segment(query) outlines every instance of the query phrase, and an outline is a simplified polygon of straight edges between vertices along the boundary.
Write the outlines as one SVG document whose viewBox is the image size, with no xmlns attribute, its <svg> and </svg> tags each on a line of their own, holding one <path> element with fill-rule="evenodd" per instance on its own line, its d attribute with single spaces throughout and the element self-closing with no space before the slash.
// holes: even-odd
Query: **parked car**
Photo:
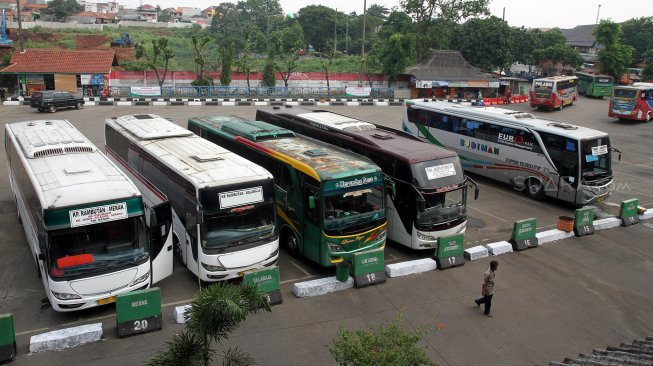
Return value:
<svg viewBox="0 0 653 366">
<path fill-rule="evenodd" d="M 63 108 L 71 108 L 82 109 L 85 103 L 83 98 L 74 96 L 74 95 L 66 91 L 47 90 L 49 91 L 39 91 L 33 92 L 30 101 L 30 105 L 32 108 L 36 108 L 41 112 L 47 111 L 53 113 L 58 109 Z"/>
</svg>

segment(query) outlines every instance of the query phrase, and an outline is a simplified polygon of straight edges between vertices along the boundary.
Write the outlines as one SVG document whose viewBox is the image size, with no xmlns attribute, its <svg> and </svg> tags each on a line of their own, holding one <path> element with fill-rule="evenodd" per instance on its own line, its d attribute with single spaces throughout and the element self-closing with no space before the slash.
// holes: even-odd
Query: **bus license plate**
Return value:
<svg viewBox="0 0 653 366">
<path fill-rule="evenodd" d="M 116 296 L 111 296 L 111 297 L 100 299 L 96 301 L 97 303 L 97 305 L 103 305 L 111 303 L 114 303 L 116 300 Z"/>
</svg>

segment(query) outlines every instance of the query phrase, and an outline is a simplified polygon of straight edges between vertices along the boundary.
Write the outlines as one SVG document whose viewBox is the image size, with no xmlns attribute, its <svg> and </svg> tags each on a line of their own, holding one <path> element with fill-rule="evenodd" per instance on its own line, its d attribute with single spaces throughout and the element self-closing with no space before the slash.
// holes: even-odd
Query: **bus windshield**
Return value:
<svg viewBox="0 0 653 366">
<path fill-rule="evenodd" d="M 49 273 L 54 278 L 67 279 L 85 277 L 98 274 L 109 269 L 114 272 L 122 267 L 139 265 L 148 258 L 147 238 L 142 217 L 135 217 L 126 219 L 97 224 L 58 230 L 48 232 L 49 258 Z"/>
<path fill-rule="evenodd" d="M 610 142 L 607 136 L 602 138 L 590 140 L 583 140 L 581 143 L 581 172 L 583 180 L 591 180 L 610 173 L 611 169 L 610 165 L 611 161 Z"/>
<path fill-rule="evenodd" d="M 631 99 L 636 97 L 638 92 L 638 90 L 629 89 L 625 89 L 615 88 L 614 91 L 614 97 L 621 98 L 627 98 Z"/>
<path fill-rule="evenodd" d="M 202 225 L 202 247 L 210 249 L 219 249 L 249 243 L 270 237 L 275 234 L 275 204 L 271 202 L 255 206 L 251 205 L 237 207 L 215 214 L 205 214 L 204 221 L 204 225 Z"/>
<path fill-rule="evenodd" d="M 425 200 L 425 205 L 418 205 L 418 209 L 415 226 L 423 226 L 432 225 L 456 219 L 466 214 L 466 190 L 461 188 L 444 193 L 440 193 L 428 194 L 422 193 Z"/>
<path fill-rule="evenodd" d="M 344 192 L 330 193 L 326 193 L 324 200 L 324 229 L 332 229 L 341 230 L 340 234 L 345 234 L 344 230 L 349 229 L 355 230 L 361 227 L 361 224 L 370 223 L 374 222 L 385 217 L 385 208 L 384 191 L 382 183 L 373 186 L 363 187 L 357 187 L 357 189 Z"/>
</svg>

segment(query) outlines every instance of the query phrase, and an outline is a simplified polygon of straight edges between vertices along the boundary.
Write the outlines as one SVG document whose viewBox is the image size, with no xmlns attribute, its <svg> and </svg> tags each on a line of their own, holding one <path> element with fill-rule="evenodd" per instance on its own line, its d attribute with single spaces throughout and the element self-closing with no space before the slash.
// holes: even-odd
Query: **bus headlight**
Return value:
<svg viewBox="0 0 653 366">
<path fill-rule="evenodd" d="M 429 235 L 425 235 L 421 233 L 418 230 L 417 235 L 417 236 L 420 240 L 429 241 L 434 241 L 437 239 L 434 237 Z"/>
<path fill-rule="evenodd" d="M 147 280 L 148 278 L 149 280 L 149 272 L 145 274 L 138 278 L 134 281 L 132 282 L 130 286 L 134 286 Z"/>
<path fill-rule="evenodd" d="M 57 299 L 62 300 L 66 300 L 81 299 L 81 297 L 75 294 L 65 293 L 61 293 L 53 291 L 51 291 L 52 293 Z"/>
<path fill-rule="evenodd" d="M 220 265 L 211 265 L 201 262 L 202 266 L 208 271 L 214 272 L 217 271 L 226 271 L 226 268 Z"/>
<path fill-rule="evenodd" d="M 377 237 L 377 240 L 380 241 L 384 241 L 386 238 L 387 232 L 388 231 L 384 230 L 382 231 L 381 231 Z"/>
<path fill-rule="evenodd" d="M 340 252 L 344 251 L 344 248 L 340 245 L 335 243 L 331 243 L 327 242 L 327 246 L 330 252 Z"/>
</svg>

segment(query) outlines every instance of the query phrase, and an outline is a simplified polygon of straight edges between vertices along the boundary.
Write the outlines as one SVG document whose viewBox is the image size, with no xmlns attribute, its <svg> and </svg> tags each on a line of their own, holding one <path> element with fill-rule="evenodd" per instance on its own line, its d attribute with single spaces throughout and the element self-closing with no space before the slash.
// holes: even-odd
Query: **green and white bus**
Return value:
<svg viewBox="0 0 653 366">
<path fill-rule="evenodd" d="M 597 130 L 539 118 L 531 114 L 502 108 L 488 107 L 475 107 L 436 101 L 420 100 L 406 101 L 406 110 L 402 128 L 413 135 L 426 138 L 433 143 L 458 151 L 464 170 L 510 184 L 535 199 L 541 199 L 547 196 L 580 205 L 586 205 L 605 200 L 611 193 L 613 174 L 611 165 L 612 151 L 620 152 L 611 146 L 608 134 Z"/>
<path fill-rule="evenodd" d="M 437 248 L 437 238 L 465 232 L 467 217 L 466 205 L 468 184 L 474 185 L 476 189 L 474 197 L 478 197 L 478 187 L 469 177 L 465 176 L 456 152 L 434 145 L 414 136 L 401 131 L 323 110 L 309 110 L 292 106 L 280 107 L 275 106 L 257 109 L 256 119 L 274 124 L 368 157 L 377 164 L 394 184 L 396 191 L 395 195 L 388 194 L 388 239 L 416 250 Z"/>
<path fill-rule="evenodd" d="M 264 168 L 204 139 L 160 116 L 149 114 L 137 114 L 107 119 L 105 125 L 105 143 L 108 156 L 146 192 L 148 187 L 155 187 L 169 197 L 172 205 L 173 242 L 175 255 L 195 276 L 204 281 L 220 281 L 241 277 L 245 271 L 275 266 L 279 253 L 279 241 L 276 226 L 273 176 Z"/>
<path fill-rule="evenodd" d="M 115 302 L 116 296 L 123 293 L 146 288 L 173 273 L 170 204 L 163 195 L 155 204 L 145 205 L 141 194 L 132 181 L 71 124 L 64 120 L 37 120 L 7 124 L 5 131 L 5 146 L 9 169 L 10 184 L 16 200 L 19 220 L 22 224 L 34 259 L 48 298 L 54 310 L 63 312 L 84 309 Z"/>
<path fill-rule="evenodd" d="M 381 169 L 367 158 L 264 122 L 247 120 L 231 116 L 209 116 L 189 119 L 188 128 L 200 136 L 225 147 L 267 168 L 275 176 L 277 212 L 281 219 L 279 225 L 281 240 L 291 254 L 304 257 L 323 266 L 331 266 L 344 261 L 351 263 L 353 254 L 373 249 L 384 248 L 386 240 L 386 186 Z"/>
<path fill-rule="evenodd" d="M 578 78 L 578 94 L 588 96 L 600 98 L 604 96 L 611 96 L 613 84 L 613 77 L 609 75 L 604 75 L 582 72 L 577 72 L 576 75 Z"/>
</svg>

